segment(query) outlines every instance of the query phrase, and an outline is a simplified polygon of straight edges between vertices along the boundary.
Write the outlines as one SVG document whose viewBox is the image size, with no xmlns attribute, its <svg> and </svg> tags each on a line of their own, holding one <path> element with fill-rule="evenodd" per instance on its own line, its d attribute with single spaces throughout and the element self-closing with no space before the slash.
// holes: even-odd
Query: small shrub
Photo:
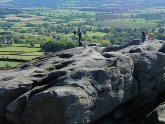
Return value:
<svg viewBox="0 0 165 124">
<path fill-rule="evenodd" d="M 70 41 L 50 41 L 52 42 L 47 42 L 41 45 L 41 49 L 46 52 L 55 52 L 61 50 L 72 48 L 76 46 L 76 43 L 73 41 L 74 42 Z"/>
<path fill-rule="evenodd" d="M 6 63 L 4 68 L 7 69 L 11 69 L 13 67 L 11 65 L 7 64 Z"/>
</svg>

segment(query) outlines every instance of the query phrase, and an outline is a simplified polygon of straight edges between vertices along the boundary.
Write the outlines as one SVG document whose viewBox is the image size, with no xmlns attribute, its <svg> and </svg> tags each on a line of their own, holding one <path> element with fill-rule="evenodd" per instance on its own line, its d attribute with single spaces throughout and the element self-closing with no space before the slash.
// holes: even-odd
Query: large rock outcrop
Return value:
<svg viewBox="0 0 165 124">
<path fill-rule="evenodd" d="M 155 108 L 164 101 L 165 85 L 165 54 L 158 51 L 163 46 L 163 42 L 150 41 L 143 44 L 124 47 L 120 47 L 120 49 L 114 51 L 114 50 L 93 45 L 89 46 L 79 47 L 55 53 L 49 53 L 31 61 L 14 69 L 6 71 L 0 71 L 0 100 L 0 123 L 19 124 L 90 124 L 88 123 L 97 124 L 118 124 L 147 123 L 153 119 L 150 112 L 157 113 L 161 119 L 161 123 L 165 123 L 163 117 L 161 110 L 165 106 L 158 107 L 156 110 Z M 154 122 L 159 123 L 159 118 Z"/>
</svg>

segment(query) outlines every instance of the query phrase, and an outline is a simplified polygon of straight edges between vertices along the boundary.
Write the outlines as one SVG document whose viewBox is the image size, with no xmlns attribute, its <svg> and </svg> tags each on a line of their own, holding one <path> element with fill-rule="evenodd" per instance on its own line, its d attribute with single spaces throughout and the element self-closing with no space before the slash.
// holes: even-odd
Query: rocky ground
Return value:
<svg viewBox="0 0 165 124">
<path fill-rule="evenodd" d="M 165 122 L 165 46 L 163 41 L 149 41 L 142 44 L 138 45 L 136 40 L 128 44 L 116 47 L 110 47 L 104 48 L 94 44 L 89 46 L 79 47 L 55 53 L 49 53 L 31 61 L 14 69 L 6 71 L 0 70 L 0 124 L 164 124 Z"/>
</svg>

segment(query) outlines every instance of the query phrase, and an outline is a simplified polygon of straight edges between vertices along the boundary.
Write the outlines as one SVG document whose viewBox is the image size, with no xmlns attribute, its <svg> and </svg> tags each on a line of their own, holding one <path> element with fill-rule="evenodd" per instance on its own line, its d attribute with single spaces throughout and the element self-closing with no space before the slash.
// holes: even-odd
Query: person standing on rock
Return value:
<svg viewBox="0 0 165 124">
<path fill-rule="evenodd" d="M 146 40 L 150 40 L 150 37 L 147 33 L 146 36 Z"/>
<path fill-rule="evenodd" d="M 82 46 L 82 41 L 81 43 L 82 36 L 82 34 L 79 27 L 77 31 L 73 31 L 75 32 L 73 33 L 78 35 L 78 40 L 79 46 Z"/>
<path fill-rule="evenodd" d="M 146 39 L 146 33 L 144 32 L 142 32 L 141 40 L 141 44 L 142 42 L 143 44 Z"/>
<path fill-rule="evenodd" d="M 148 40 L 150 40 L 150 36 L 145 32 L 142 32 L 141 43 L 143 43 Z"/>
</svg>

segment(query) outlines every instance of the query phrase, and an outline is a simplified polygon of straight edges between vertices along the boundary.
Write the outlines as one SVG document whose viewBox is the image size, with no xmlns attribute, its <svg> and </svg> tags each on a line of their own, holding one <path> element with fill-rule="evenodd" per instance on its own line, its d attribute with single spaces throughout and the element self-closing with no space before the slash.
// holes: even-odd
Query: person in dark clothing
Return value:
<svg viewBox="0 0 165 124">
<path fill-rule="evenodd" d="M 73 33 L 78 35 L 78 40 L 79 46 L 82 46 L 82 41 L 81 43 L 82 35 L 82 34 L 79 28 L 78 29 L 77 31 L 73 31 L 75 32 Z"/>
<path fill-rule="evenodd" d="M 145 43 L 144 42 L 146 39 L 146 33 L 144 32 L 142 32 L 141 43 Z"/>
</svg>

